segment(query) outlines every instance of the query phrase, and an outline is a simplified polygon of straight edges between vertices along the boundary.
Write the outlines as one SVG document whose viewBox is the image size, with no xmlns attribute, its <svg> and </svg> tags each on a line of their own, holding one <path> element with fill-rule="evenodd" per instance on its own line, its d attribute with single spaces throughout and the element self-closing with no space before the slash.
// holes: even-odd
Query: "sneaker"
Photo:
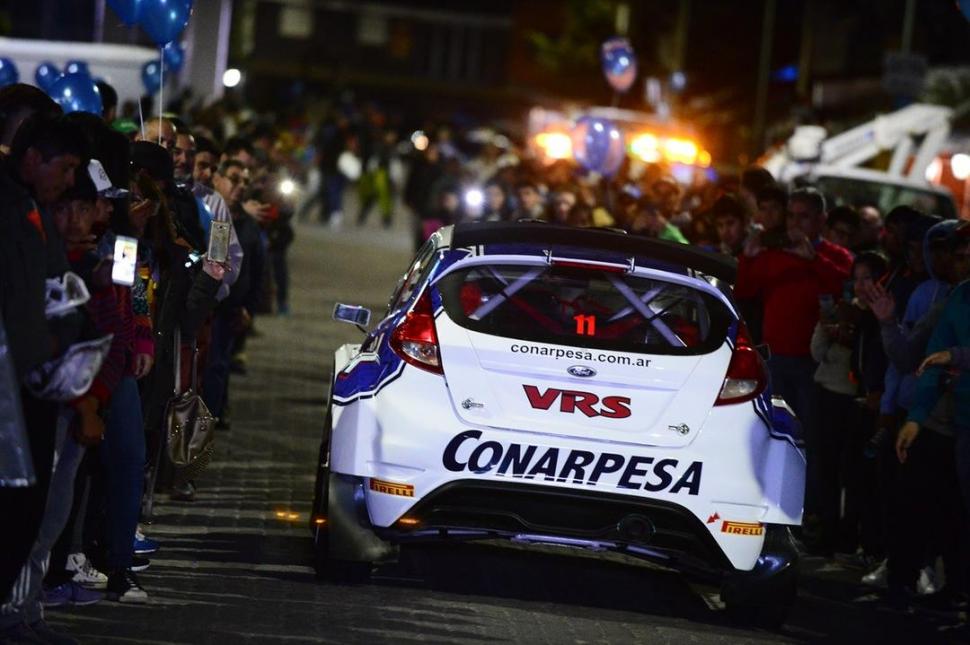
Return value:
<svg viewBox="0 0 970 645">
<path fill-rule="evenodd" d="M 936 582 L 936 571 L 931 567 L 928 566 L 921 569 L 916 588 L 917 594 L 921 596 L 935 594 L 938 590 Z"/>
<path fill-rule="evenodd" d="M 59 607 L 67 605 L 80 606 L 87 606 L 100 602 L 104 597 L 103 593 L 86 588 L 73 580 L 57 586 L 43 589 L 42 594 L 42 603 L 45 608 Z"/>
<path fill-rule="evenodd" d="M 141 531 L 140 529 L 136 529 L 133 545 L 133 553 L 137 555 L 146 555 L 154 553 L 159 550 L 159 543 L 156 541 L 146 537 Z"/>
<path fill-rule="evenodd" d="M 43 620 L 38 621 L 28 626 L 37 637 L 41 639 L 41 642 L 47 643 L 51 645 L 78 645 L 79 641 L 67 635 L 53 629 Z"/>
<path fill-rule="evenodd" d="M 67 559 L 66 569 L 74 574 L 72 580 L 77 583 L 91 589 L 103 590 L 107 584 L 107 576 L 101 572 L 97 570 L 84 553 L 75 553 L 69 555 Z"/>
<path fill-rule="evenodd" d="M 109 599 L 119 602 L 126 603 L 146 603 L 148 599 L 148 594 L 141 586 L 135 573 L 130 570 L 118 570 L 110 574 L 107 589 L 107 595 Z"/>
<path fill-rule="evenodd" d="M 141 572 L 149 568 L 151 563 L 149 559 L 145 557 L 137 556 L 133 556 L 131 566 L 128 568 L 132 571 L 137 572 Z M 110 578 L 109 581 L 110 584 Z"/>
<path fill-rule="evenodd" d="M 883 560 L 877 567 L 862 577 L 862 583 L 870 586 L 885 587 L 887 583 L 888 567 L 887 560 Z"/>
<path fill-rule="evenodd" d="M 169 496 L 170 500 L 177 501 L 191 502 L 195 501 L 195 495 L 196 489 L 192 481 L 187 481 L 183 483 L 177 483 L 173 485 Z"/>
</svg>

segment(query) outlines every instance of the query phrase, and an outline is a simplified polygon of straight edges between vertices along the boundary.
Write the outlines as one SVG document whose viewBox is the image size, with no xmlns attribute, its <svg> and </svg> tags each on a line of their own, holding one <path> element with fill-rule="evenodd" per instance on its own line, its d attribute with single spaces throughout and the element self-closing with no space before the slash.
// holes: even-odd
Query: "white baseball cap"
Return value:
<svg viewBox="0 0 970 645">
<path fill-rule="evenodd" d="M 99 197 L 110 198 L 110 199 L 127 197 L 129 191 L 125 189 L 115 187 L 112 183 L 100 161 L 93 159 L 89 161 L 88 170 L 89 175 L 97 191 Z"/>
</svg>

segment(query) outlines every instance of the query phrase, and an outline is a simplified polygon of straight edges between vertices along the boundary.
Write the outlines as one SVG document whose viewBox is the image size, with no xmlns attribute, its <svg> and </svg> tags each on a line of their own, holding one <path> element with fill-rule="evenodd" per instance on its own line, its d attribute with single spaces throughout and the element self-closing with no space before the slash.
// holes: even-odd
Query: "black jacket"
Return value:
<svg viewBox="0 0 970 645">
<path fill-rule="evenodd" d="M 80 311 L 49 321 L 45 317 L 46 291 L 46 277 L 61 277 L 69 268 L 63 244 L 50 218 L 39 209 L 26 188 L 14 178 L 12 169 L 6 164 L 0 164 L 0 306 L 18 379 L 22 379 L 27 372 L 58 354 L 77 340 L 84 318 Z"/>
</svg>

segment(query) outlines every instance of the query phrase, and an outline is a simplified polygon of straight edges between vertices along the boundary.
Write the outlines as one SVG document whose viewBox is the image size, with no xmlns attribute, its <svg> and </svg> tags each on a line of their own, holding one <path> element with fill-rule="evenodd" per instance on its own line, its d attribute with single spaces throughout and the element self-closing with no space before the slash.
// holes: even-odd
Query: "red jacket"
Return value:
<svg viewBox="0 0 970 645">
<path fill-rule="evenodd" d="M 783 250 L 772 249 L 763 251 L 753 258 L 742 255 L 739 260 L 735 294 L 740 298 L 760 297 L 764 305 L 763 338 L 773 354 L 784 356 L 809 356 L 811 336 L 819 318 L 819 295 L 830 294 L 837 300 L 841 295 L 845 281 L 849 279 L 853 260 L 849 251 L 823 239 L 815 246 L 816 258 L 809 261 Z"/>
</svg>

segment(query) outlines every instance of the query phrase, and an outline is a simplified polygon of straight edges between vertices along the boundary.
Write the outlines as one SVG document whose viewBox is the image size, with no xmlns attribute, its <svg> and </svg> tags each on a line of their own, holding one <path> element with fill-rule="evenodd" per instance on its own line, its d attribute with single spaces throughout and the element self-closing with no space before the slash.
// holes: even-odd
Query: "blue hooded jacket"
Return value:
<svg viewBox="0 0 970 645">
<path fill-rule="evenodd" d="M 955 288 L 946 303 L 940 320 L 933 332 L 927 347 L 927 354 L 954 348 L 970 348 L 970 281 L 965 281 Z M 926 370 L 918 381 L 913 402 L 909 410 L 908 420 L 923 424 L 942 395 L 941 378 L 944 374 L 942 367 L 933 367 Z M 961 371 L 953 383 L 953 397 L 955 404 L 954 425 L 959 429 L 970 429 L 970 371 Z"/>
<path fill-rule="evenodd" d="M 951 285 L 934 275 L 932 264 L 931 242 L 952 239 L 960 222 L 956 220 L 948 220 L 934 225 L 923 236 L 923 252 L 929 278 L 918 285 L 909 298 L 901 324 L 907 334 L 912 331 L 917 322 L 931 310 L 934 304 L 944 299 L 951 291 Z M 890 361 L 885 378 L 885 387 L 880 406 L 883 414 L 893 414 L 897 408 L 910 409 L 916 388 L 916 377 L 914 372 L 903 373 Z"/>
</svg>

